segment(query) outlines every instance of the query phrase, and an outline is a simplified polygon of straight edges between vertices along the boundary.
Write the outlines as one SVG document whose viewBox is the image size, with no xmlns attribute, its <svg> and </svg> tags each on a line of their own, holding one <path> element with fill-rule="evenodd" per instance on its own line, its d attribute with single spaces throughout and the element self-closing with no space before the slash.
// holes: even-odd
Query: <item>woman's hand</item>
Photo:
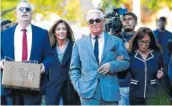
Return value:
<svg viewBox="0 0 172 106">
<path fill-rule="evenodd" d="M 160 79 L 164 76 L 164 74 L 162 67 L 159 71 L 158 69 L 158 72 L 156 76 L 159 80 Z"/>
</svg>

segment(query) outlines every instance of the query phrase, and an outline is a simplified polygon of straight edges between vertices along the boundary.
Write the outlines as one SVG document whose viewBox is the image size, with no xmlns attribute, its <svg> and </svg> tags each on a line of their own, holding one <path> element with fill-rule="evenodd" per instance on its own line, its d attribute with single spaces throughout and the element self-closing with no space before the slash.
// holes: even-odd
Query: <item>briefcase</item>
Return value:
<svg viewBox="0 0 172 106">
<path fill-rule="evenodd" d="M 27 63 L 16 61 L 5 61 L 4 64 L 4 66 L 2 80 L 2 85 L 3 87 L 19 89 L 29 89 L 38 91 L 40 90 L 40 86 L 41 70 L 41 65 L 39 64 L 31 63 Z"/>
</svg>

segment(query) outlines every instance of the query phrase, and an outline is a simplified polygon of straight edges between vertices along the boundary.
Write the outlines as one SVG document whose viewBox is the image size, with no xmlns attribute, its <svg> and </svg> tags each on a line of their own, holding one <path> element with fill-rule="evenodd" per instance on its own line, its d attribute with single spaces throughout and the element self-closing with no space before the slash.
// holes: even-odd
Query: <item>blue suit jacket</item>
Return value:
<svg viewBox="0 0 172 106">
<path fill-rule="evenodd" d="M 155 37 L 157 41 L 157 42 L 161 39 L 161 44 L 160 45 L 162 46 L 163 50 L 163 61 L 166 69 L 168 67 L 169 59 L 170 59 L 168 47 L 168 42 L 171 38 L 172 40 L 172 33 L 166 30 L 163 32 L 163 36 L 161 37 L 159 35 L 159 30 L 158 29 L 154 31 Z"/>
<path fill-rule="evenodd" d="M 81 97 L 86 98 L 91 98 L 93 95 L 96 89 L 98 81 L 98 79 L 100 80 L 100 84 L 101 94 L 102 98 L 106 101 L 118 101 L 120 98 L 118 80 L 117 76 L 117 72 L 127 69 L 129 66 L 129 57 L 122 41 L 118 38 L 112 35 L 105 33 L 104 36 L 104 47 L 102 55 L 102 59 L 100 60 L 100 64 L 97 63 L 93 50 L 90 35 L 87 36 L 79 40 L 74 43 L 71 61 L 70 70 L 70 77 L 73 85 L 76 90 Z M 101 74 L 98 73 L 98 68 L 104 64 L 106 63 L 110 63 L 111 67 L 110 72 L 105 75 Z M 125 60 L 123 61 L 117 61 L 117 56 L 124 56 Z"/>
<path fill-rule="evenodd" d="M 157 89 L 157 80 L 156 75 L 159 69 L 160 70 L 163 66 L 162 57 L 160 51 L 150 51 L 150 52 L 146 60 L 145 61 L 137 50 L 136 52 L 132 53 L 131 56 L 131 64 L 130 69 L 131 77 L 130 88 L 129 95 L 133 97 L 145 98 L 150 97 L 156 97 Z"/>
<path fill-rule="evenodd" d="M 172 85 L 172 54 L 170 60 L 168 67 L 168 75 L 171 83 Z"/>
<path fill-rule="evenodd" d="M 43 63 L 45 67 L 46 73 L 45 71 L 46 75 L 48 73 L 47 71 L 53 62 L 54 60 L 51 47 L 50 44 L 49 38 L 48 36 L 48 32 L 45 30 L 36 26 L 32 25 L 31 24 L 32 32 L 32 44 L 31 51 L 30 60 L 35 60 L 39 62 L 37 63 Z M 6 56 L 12 59 L 15 59 L 14 48 L 14 34 L 16 26 L 15 26 L 1 32 L 1 53 L 2 59 Z M 1 94 L 5 95 L 9 94 L 11 92 L 11 88 L 10 91 L 8 88 L 8 91 L 5 90 L 1 92 L 3 93 Z M 44 78 L 44 73 L 41 77 L 41 88 L 42 88 L 44 81 L 42 81 Z"/>
</svg>

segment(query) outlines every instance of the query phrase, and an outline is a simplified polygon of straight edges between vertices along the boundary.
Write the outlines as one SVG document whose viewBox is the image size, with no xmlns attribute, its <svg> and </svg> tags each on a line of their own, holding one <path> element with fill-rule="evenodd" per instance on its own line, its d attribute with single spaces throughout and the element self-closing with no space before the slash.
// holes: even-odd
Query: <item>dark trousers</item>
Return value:
<svg viewBox="0 0 172 106">
<path fill-rule="evenodd" d="M 41 105 L 42 96 L 38 91 L 24 90 L 13 90 L 14 97 L 13 102 L 14 100 L 14 105 Z"/>
<path fill-rule="evenodd" d="M 61 96 L 59 97 L 62 97 L 63 101 L 63 105 L 80 105 L 81 103 L 80 104 L 80 99 L 77 93 L 74 89 L 72 84 L 71 83 L 70 79 L 65 79 L 60 90 L 60 94 Z M 58 99 L 60 100 L 60 98 Z"/>
<path fill-rule="evenodd" d="M 132 96 L 129 97 L 130 105 L 156 105 L 157 104 L 156 99 L 157 98 L 145 98 L 131 97 Z"/>
</svg>

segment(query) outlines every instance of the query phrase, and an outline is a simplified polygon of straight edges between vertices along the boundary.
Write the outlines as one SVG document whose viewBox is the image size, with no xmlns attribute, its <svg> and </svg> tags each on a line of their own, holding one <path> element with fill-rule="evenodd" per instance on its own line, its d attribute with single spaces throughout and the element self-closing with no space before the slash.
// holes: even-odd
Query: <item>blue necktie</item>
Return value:
<svg viewBox="0 0 172 106">
<path fill-rule="evenodd" d="M 95 41 L 94 48 L 94 53 L 97 61 L 99 64 L 99 57 L 98 59 L 99 55 L 99 49 L 98 36 L 94 37 Z"/>
</svg>

